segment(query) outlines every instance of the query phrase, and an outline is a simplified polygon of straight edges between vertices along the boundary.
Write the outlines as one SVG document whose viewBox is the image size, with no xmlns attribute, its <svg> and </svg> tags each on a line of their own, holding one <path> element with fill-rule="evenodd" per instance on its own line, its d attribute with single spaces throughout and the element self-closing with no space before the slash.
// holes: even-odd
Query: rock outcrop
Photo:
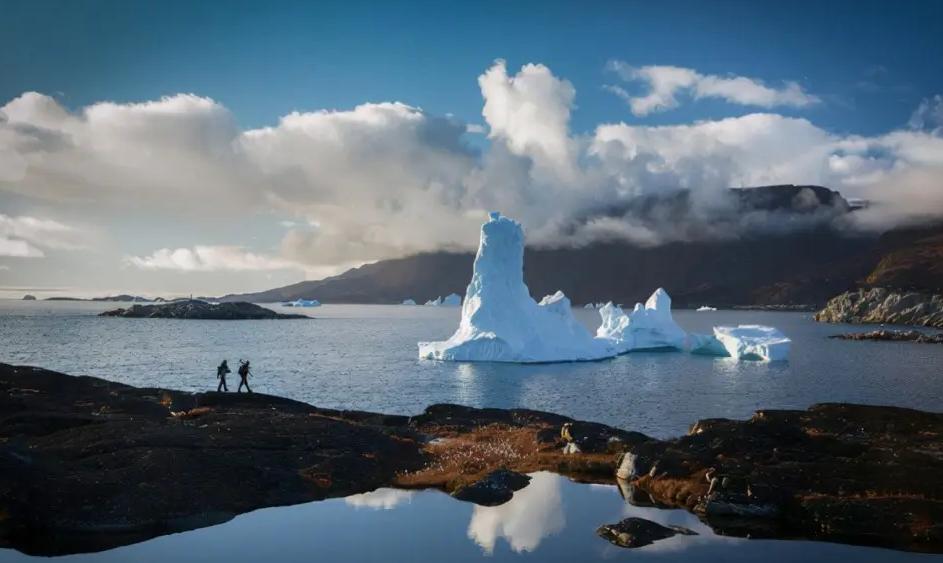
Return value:
<svg viewBox="0 0 943 563">
<path fill-rule="evenodd" d="M 27 294 L 23 296 L 22 300 L 27 301 L 34 301 L 38 299 L 33 295 L 29 294 L 28 294 Z"/>
<path fill-rule="evenodd" d="M 305 319 L 310 317 L 298 314 L 281 314 L 261 306 L 245 302 L 221 303 L 213 303 L 197 300 L 187 300 L 160 304 L 148 305 L 133 305 L 128 308 L 121 308 L 104 312 L 99 316 L 113 317 L 191 319 L 208 320 L 249 320 L 272 319 Z"/>
<path fill-rule="evenodd" d="M 830 300 L 825 307 L 815 315 L 815 320 L 822 322 L 843 323 L 875 323 L 925 326 L 943 328 L 943 295 L 912 292 L 899 292 L 883 288 L 873 288 L 844 293 Z"/>
<path fill-rule="evenodd" d="M 943 344 L 943 333 L 930 334 L 914 330 L 876 330 L 867 332 L 851 333 L 832 335 L 828 338 L 847 340 L 895 341 L 902 341 L 920 343 L 930 343 Z"/>
<path fill-rule="evenodd" d="M 693 530 L 679 526 L 664 526 L 652 521 L 636 517 L 629 517 L 617 523 L 600 526 L 596 531 L 599 536 L 620 547 L 629 548 L 643 547 L 652 543 L 678 535 L 698 535 Z"/>
</svg>

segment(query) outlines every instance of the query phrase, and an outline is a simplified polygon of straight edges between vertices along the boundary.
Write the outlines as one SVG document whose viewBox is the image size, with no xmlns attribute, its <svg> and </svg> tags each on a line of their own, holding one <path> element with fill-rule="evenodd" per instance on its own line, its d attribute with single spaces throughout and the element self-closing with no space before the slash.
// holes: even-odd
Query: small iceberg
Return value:
<svg viewBox="0 0 943 563">
<path fill-rule="evenodd" d="M 714 307 L 713 307 L 705 305 L 696 309 L 696 312 L 705 312 L 716 311 L 718 310 Z"/>
<path fill-rule="evenodd" d="M 433 300 L 429 300 L 423 304 L 425 305 L 423 306 L 440 306 L 442 302 L 441 297 L 437 297 L 437 298 Z"/>
<path fill-rule="evenodd" d="M 584 309 L 596 309 L 595 304 L 591 303 L 588 303 L 583 306 Z"/>
<path fill-rule="evenodd" d="M 714 327 L 714 336 L 732 358 L 746 360 L 779 361 L 788 359 L 791 344 L 791 340 L 776 328 L 759 325 L 740 325 L 736 327 L 722 326 Z"/>
<path fill-rule="evenodd" d="M 416 302 L 412 299 L 406 299 L 402 301 L 401 305 L 415 306 L 416 304 Z"/>
<path fill-rule="evenodd" d="M 462 297 L 455 293 L 451 293 L 443 299 L 442 298 L 441 305 L 444 306 L 462 306 Z"/>
<path fill-rule="evenodd" d="M 600 309 L 602 324 L 597 330 L 597 338 L 611 340 L 620 353 L 636 350 L 650 350 L 667 349 L 686 350 L 687 334 L 674 320 L 671 311 L 671 298 L 664 289 L 658 288 L 649 298 L 644 305 L 637 303 L 631 313 L 627 315 L 616 305 L 608 303 Z"/>
<path fill-rule="evenodd" d="M 317 307 L 322 304 L 317 300 L 311 300 L 299 299 L 295 301 L 283 303 L 283 306 L 290 307 Z"/>
</svg>

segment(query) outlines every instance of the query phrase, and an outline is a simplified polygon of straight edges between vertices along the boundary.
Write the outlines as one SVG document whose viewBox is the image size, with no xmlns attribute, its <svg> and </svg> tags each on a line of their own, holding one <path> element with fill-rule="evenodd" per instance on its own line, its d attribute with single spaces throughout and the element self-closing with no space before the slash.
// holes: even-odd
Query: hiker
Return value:
<svg viewBox="0 0 943 563">
<path fill-rule="evenodd" d="M 219 381 L 217 392 L 224 391 L 228 391 L 226 383 L 226 374 L 231 373 L 226 360 L 224 359 L 217 369 L 217 377 Z"/>
<path fill-rule="evenodd" d="M 241 392 L 242 387 L 244 384 L 248 392 L 249 393 L 253 393 L 248 383 L 248 378 L 251 373 L 250 370 L 250 363 L 248 359 L 244 361 L 240 360 L 240 366 L 238 370 L 238 374 L 240 375 L 241 379 L 240 383 L 238 387 L 237 392 Z"/>
</svg>

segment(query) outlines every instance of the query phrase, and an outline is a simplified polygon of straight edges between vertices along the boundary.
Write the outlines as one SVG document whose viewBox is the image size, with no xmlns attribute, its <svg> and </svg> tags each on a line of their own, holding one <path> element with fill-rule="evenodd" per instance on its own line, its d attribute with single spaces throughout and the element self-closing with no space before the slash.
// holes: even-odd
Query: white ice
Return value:
<svg viewBox="0 0 943 563">
<path fill-rule="evenodd" d="M 627 315 L 619 306 L 608 303 L 600 309 L 602 324 L 597 330 L 597 338 L 611 340 L 620 354 L 634 350 L 646 350 L 672 348 L 679 350 L 686 349 L 687 333 L 674 321 L 671 311 L 671 299 L 664 289 L 658 288 L 649 298 L 644 305 L 637 303 L 633 311 Z"/>
<path fill-rule="evenodd" d="M 697 312 L 706 312 L 714 311 L 718 310 L 714 307 L 713 307 L 705 305 L 696 309 Z"/>
<path fill-rule="evenodd" d="M 442 302 L 441 297 L 438 297 L 434 300 L 430 300 L 428 301 L 423 305 L 428 306 L 440 306 Z"/>
<path fill-rule="evenodd" d="M 420 358 L 459 361 L 487 361 L 524 363 L 593 360 L 612 356 L 616 353 L 609 342 L 594 338 L 573 316 L 569 300 L 560 292 L 544 298 L 539 304 L 531 297 L 523 279 L 524 234 L 520 224 L 497 213 L 491 213 L 489 221 L 482 226 L 479 249 L 475 259 L 472 279 L 466 291 L 460 324 L 456 332 L 447 341 L 418 343 Z"/>
<path fill-rule="evenodd" d="M 409 299 L 409 298 L 402 301 L 401 305 L 415 306 L 417 304 L 416 303 L 413 299 Z"/>
<path fill-rule="evenodd" d="M 714 327 L 714 336 L 722 345 L 731 358 L 747 360 L 777 361 L 786 360 L 790 350 L 791 340 L 773 327 L 758 325 L 740 325 L 736 327 L 726 326 Z"/>
<path fill-rule="evenodd" d="M 285 306 L 294 307 L 317 307 L 322 304 L 317 300 L 307 300 L 298 298 L 300 299 L 293 302 L 284 303 Z"/>
<path fill-rule="evenodd" d="M 459 294 L 452 293 L 442 299 L 441 304 L 443 306 L 461 306 L 462 302 L 462 298 Z"/>
<path fill-rule="evenodd" d="M 714 328 L 714 335 L 688 334 L 674 321 L 671 310 L 671 299 L 664 289 L 658 288 L 644 304 L 638 303 L 628 315 L 619 306 L 609 303 L 598 307 L 602 322 L 594 338 L 574 317 L 569 299 L 560 290 L 536 303 L 523 281 L 524 233 L 518 222 L 494 212 L 482 227 L 479 248 L 475 259 L 472 279 L 466 290 L 459 327 L 447 341 L 419 342 L 419 358 L 456 361 L 485 361 L 527 363 L 596 360 L 640 350 L 672 349 L 701 354 L 730 356 L 736 359 L 782 360 L 788 356 L 790 340 L 773 328 L 754 325 Z M 453 293 L 443 301 L 440 297 L 425 304 L 439 306 L 462 299 Z"/>
</svg>

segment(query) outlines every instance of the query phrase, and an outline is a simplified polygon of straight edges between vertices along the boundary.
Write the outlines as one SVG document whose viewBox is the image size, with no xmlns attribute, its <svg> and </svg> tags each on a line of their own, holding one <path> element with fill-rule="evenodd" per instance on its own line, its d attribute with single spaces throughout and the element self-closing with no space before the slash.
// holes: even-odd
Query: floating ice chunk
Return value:
<svg viewBox="0 0 943 563">
<path fill-rule="evenodd" d="M 714 307 L 713 307 L 705 305 L 696 309 L 697 312 L 706 312 L 714 311 L 718 310 Z"/>
<path fill-rule="evenodd" d="M 317 300 L 311 300 L 299 299 L 292 302 L 288 302 L 283 304 L 284 306 L 293 307 L 317 307 L 322 304 Z"/>
<path fill-rule="evenodd" d="M 723 346 L 729 355 L 735 359 L 773 361 L 787 360 L 789 353 L 791 340 L 783 335 L 779 330 L 772 327 L 757 325 L 740 325 L 736 327 L 724 326 L 714 327 L 714 336 Z"/>
<path fill-rule="evenodd" d="M 461 306 L 462 302 L 462 297 L 455 293 L 451 293 L 442 300 L 441 303 L 442 306 Z"/>
<path fill-rule="evenodd" d="M 465 294 L 460 325 L 454 334 L 444 342 L 419 342 L 419 358 L 459 361 L 488 361 L 525 363 L 594 360 L 616 355 L 610 342 L 593 338 L 589 332 L 573 318 L 569 300 L 560 292 L 544 298 L 539 305 L 531 296 L 523 280 L 524 233 L 519 223 L 493 212 L 482 227 L 479 247 L 474 264 L 473 275 Z"/>
<path fill-rule="evenodd" d="M 442 303 L 441 295 L 435 299 L 427 301 L 424 305 L 427 306 L 440 306 Z"/>
<path fill-rule="evenodd" d="M 596 308 L 594 304 L 592 303 L 588 303 L 583 306 L 584 309 L 594 309 Z"/>
<path fill-rule="evenodd" d="M 636 350 L 646 350 L 670 348 L 681 350 L 686 349 L 687 334 L 674 320 L 671 313 L 671 298 L 664 289 L 658 288 L 649 298 L 644 305 L 637 303 L 633 311 L 627 315 L 620 307 L 609 303 L 600 309 L 602 324 L 597 330 L 597 338 L 611 340 L 620 353 Z"/>
<path fill-rule="evenodd" d="M 402 301 L 401 305 L 415 306 L 416 302 L 412 299 L 409 298 Z"/>
<path fill-rule="evenodd" d="M 724 346 L 714 335 L 710 334 L 688 333 L 686 348 L 690 353 L 698 355 L 725 356 L 730 356 Z"/>
</svg>

